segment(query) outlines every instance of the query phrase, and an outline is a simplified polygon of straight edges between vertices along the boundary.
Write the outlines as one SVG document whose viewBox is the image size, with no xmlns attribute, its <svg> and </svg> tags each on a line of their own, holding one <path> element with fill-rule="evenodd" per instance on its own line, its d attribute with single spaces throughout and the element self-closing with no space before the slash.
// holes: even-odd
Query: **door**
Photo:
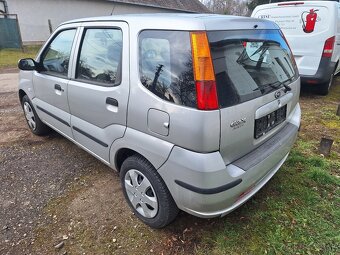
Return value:
<svg viewBox="0 0 340 255">
<path fill-rule="evenodd" d="M 42 52 L 39 62 L 41 66 L 42 70 L 38 72 L 34 70 L 33 77 L 33 83 L 36 97 L 32 100 L 40 118 L 45 122 L 52 126 L 67 137 L 72 138 L 70 122 L 70 110 L 68 104 L 67 95 L 70 69 L 69 65 L 71 57 L 72 48 L 76 33 L 76 28 L 71 28 L 59 31 L 50 41 Z"/>
<path fill-rule="evenodd" d="M 75 140 L 89 151 L 107 163 L 109 163 L 109 152 L 111 144 L 118 138 L 123 137 L 126 127 L 126 120 L 129 89 L 129 55 L 128 24 L 121 22 L 95 23 L 82 28 L 82 36 L 78 48 L 78 54 L 72 80 L 70 81 L 68 91 L 69 104 L 71 115 L 71 123 L 73 135 Z"/>
<path fill-rule="evenodd" d="M 264 30 L 260 33 L 255 30 L 231 30 L 227 31 L 212 31 L 208 33 L 215 74 L 220 107 L 221 130 L 220 145 L 220 152 L 226 164 L 233 162 L 253 150 L 273 136 L 281 131 L 294 110 L 299 96 L 299 87 L 298 72 L 292 61 L 293 57 L 286 43 L 279 30 Z"/>
</svg>

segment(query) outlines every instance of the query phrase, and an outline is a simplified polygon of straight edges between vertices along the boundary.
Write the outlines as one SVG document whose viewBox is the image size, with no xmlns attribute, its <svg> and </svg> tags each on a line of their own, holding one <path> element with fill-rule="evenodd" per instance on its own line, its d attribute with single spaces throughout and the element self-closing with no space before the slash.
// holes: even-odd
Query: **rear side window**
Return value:
<svg viewBox="0 0 340 255">
<path fill-rule="evenodd" d="M 240 31 L 216 31 L 208 33 L 216 80 L 219 102 L 221 107 L 227 107 L 251 100 L 274 91 L 285 84 L 289 84 L 298 77 L 297 69 L 292 54 L 281 33 L 279 30 L 244 30 Z"/>
<path fill-rule="evenodd" d="M 192 58 L 190 38 L 189 32 L 183 31 L 163 31 L 147 30 L 142 32 L 139 37 L 139 70 L 141 83 L 151 92 L 164 100 L 180 105 L 191 107 L 196 107 L 196 90 L 194 80 L 192 64 Z"/>
<path fill-rule="evenodd" d="M 41 62 L 43 66 L 45 71 L 53 75 L 53 74 L 59 76 L 63 76 L 67 77 L 68 73 L 69 63 L 71 51 L 72 46 L 76 30 L 77 29 L 72 29 L 66 30 L 59 32 L 56 37 L 51 42 L 46 50 L 43 54 L 42 60 Z"/>
<path fill-rule="evenodd" d="M 79 57 L 78 56 L 77 71 L 77 79 L 105 86 L 111 86 L 120 84 L 122 49 L 122 32 L 120 29 L 108 28 L 92 28 L 90 29 L 86 29 L 83 39 Z"/>
</svg>

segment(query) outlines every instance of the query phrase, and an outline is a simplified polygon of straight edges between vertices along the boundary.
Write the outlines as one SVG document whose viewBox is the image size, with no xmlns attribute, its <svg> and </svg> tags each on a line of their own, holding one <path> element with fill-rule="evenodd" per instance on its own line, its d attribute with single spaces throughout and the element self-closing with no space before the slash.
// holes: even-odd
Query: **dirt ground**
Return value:
<svg viewBox="0 0 340 255">
<path fill-rule="evenodd" d="M 112 170 L 66 139 L 54 132 L 50 135 L 45 137 L 34 136 L 27 127 L 18 99 L 16 89 L 18 78 L 17 73 L 0 74 L 0 203 L 0 255 L 23 254 L 193 254 L 199 246 L 202 232 L 213 231 L 215 224 L 224 219 L 203 220 L 181 212 L 174 223 L 162 230 L 153 230 L 141 223 L 131 212 L 124 200 L 121 190 L 118 175 Z M 313 95 L 302 99 L 302 107 L 314 99 Z"/>
<path fill-rule="evenodd" d="M 32 134 L 27 127 L 17 95 L 18 74 L 14 73 L 0 74 L 0 189 L 0 255 L 27 254 L 183 254 L 193 253 L 200 237 L 199 230 L 208 228 L 214 224 L 214 220 L 202 220 L 181 212 L 174 224 L 163 230 L 153 230 L 143 224 L 133 215 L 125 202 L 121 191 L 118 174 L 72 143 L 55 132 L 45 137 L 39 137 Z"/>
</svg>

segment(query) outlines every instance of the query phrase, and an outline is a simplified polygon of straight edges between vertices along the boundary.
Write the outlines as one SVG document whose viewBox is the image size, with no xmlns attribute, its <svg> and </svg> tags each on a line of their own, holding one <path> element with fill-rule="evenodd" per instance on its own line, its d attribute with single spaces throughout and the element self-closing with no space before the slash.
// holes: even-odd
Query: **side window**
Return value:
<svg viewBox="0 0 340 255">
<path fill-rule="evenodd" d="M 66 30 L 61 32 L 55 37 L 46 50 L 43 55 L 41 62 L 43 66 L 45 71 L 50 73 L 67 77 L 69 65 L 71 50 L 76 30 L 77 29 Z"/>
<path fill-rule="evenodd" d="M 146 30 L 141 33 L 139 37 L 139 68 L 141 83 L 149 90 L 156 95 L 164 100 L 180 105 L 184 105 L 190 107 L 196 107 L 196 91 L 193 73 L 190 37 L 189 32 L 183 31 L 162 31 Z"/>
<path fill-rule="evenodd" d="M 83 37 L 80 53 L 78 58 L 76 79 L 85 81 L 104 86 L 111 86 L 118 85 L 121 80 L 122 43 L 122 32 L 120 29 L 102 28 L 90 28 L 85 30 L 85 33 Z"/>
</svg>

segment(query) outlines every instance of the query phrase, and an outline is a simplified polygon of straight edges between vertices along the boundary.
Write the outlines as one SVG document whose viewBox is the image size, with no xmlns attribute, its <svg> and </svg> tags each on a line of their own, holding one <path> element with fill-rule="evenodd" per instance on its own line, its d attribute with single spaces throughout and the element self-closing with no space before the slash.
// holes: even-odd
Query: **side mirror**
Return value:
<svg viewBox="0 0 340 255">
<path fill-rule="evenodd" d="M 24 59 L 20 59 L 18 63 L 18 68 L 21 70 L 28 71 L 37 70 L 37 66 L 38 66 L 37 62 L 36 62 L 31 58 L 28 58 Z"/>
</svg>

